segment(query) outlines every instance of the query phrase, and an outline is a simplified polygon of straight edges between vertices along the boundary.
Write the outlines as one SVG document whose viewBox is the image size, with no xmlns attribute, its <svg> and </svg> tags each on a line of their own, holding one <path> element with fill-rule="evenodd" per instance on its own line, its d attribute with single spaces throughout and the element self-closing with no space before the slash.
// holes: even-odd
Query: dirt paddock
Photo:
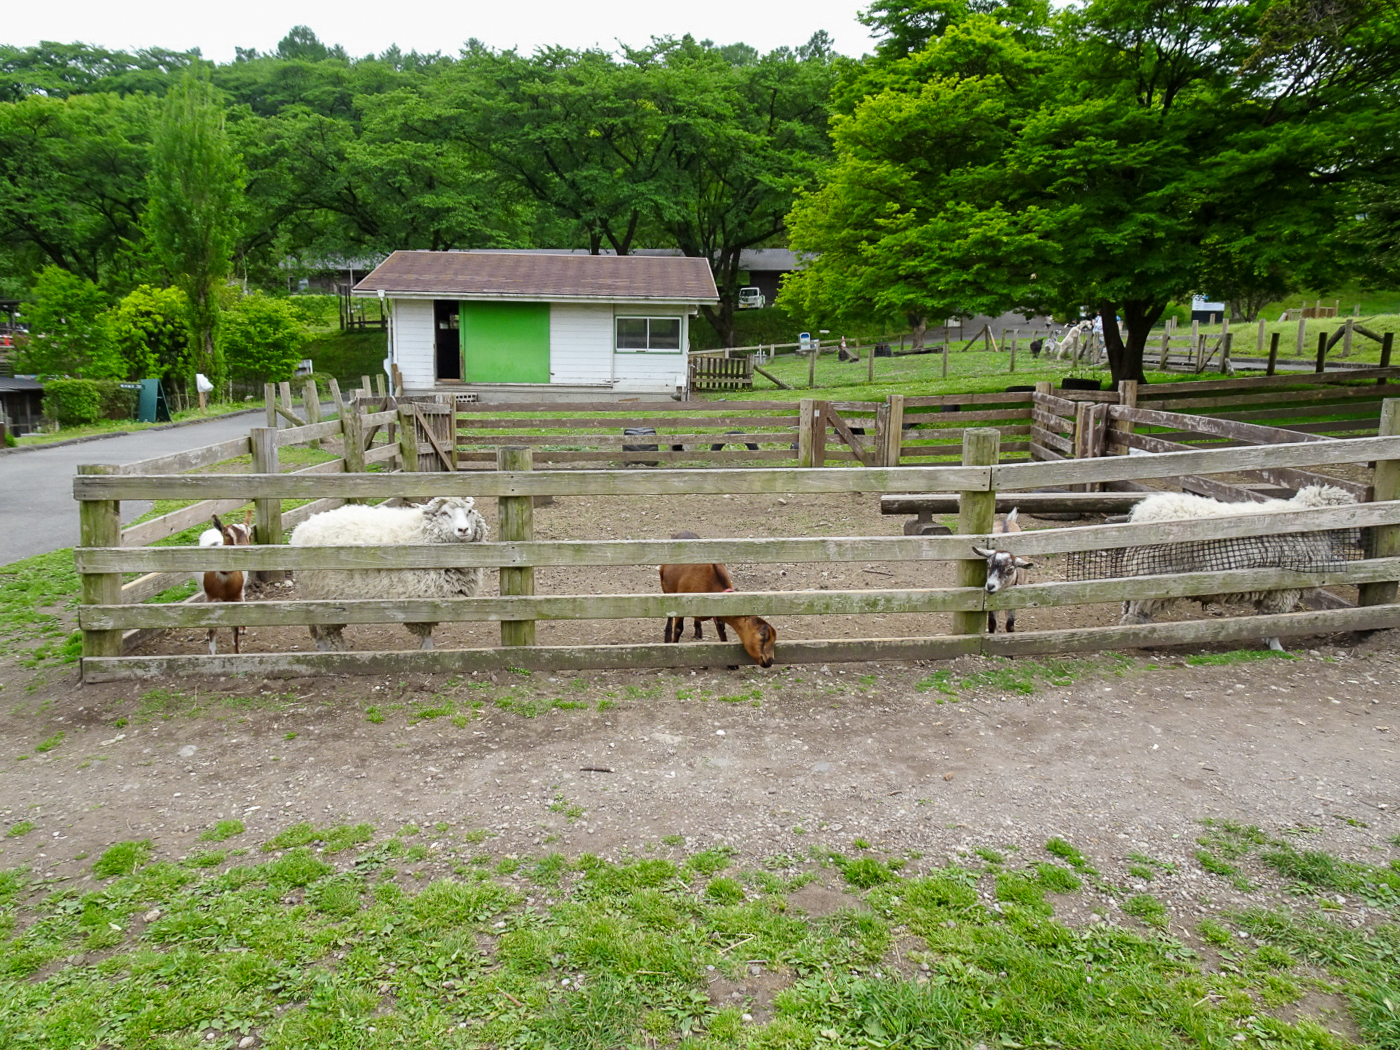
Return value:
<svg viewBox="0 0 1400 1050">
<path fill-rule="evenodd" d="M 1206 817 L 1302 834 L 1305 846 L 1376 864 L 1396 856 L 1400 830 L 1394 742 L 1400 730 L 1400 649 L 1394 633 L 1289 640 L 1294 658 L 1247 659 L 1225 652 L 1203 666 L 1186 649 L 1051 659 L 782 666 L 767 668 L 265 679 L 249 676 L 80 684 L 71 668 L 42 679 L 11 663 L 0 670 L 0 819 L 34 823 L 32 833 L 0 839 L 0 863 L 84 886 L 99 851 L 122 839 L 151 839 L 158 858 L 177 859 L 200 849 L 199 835 L 219 820 L 240 819 L 248 830 L 226 845 L 251 851 L 293 822 L 372 824 L 383 837 L 410 823 L 431 831 L 427 859 L 404 868 L 405 885 L 451 872 L 474 856 L 635 856 L 729 845 L 738 863 L 779 868 L 863 841 L 876 851 L 909 858 L 912 872 L 992 848 L 1029 864 L 1053 835 L 1071 841 L 1110 882 L 1131 887 L 1134 854 L 1176 866 L 1139 890 L 1157 895 L 1174 915 L 1173 933 L 1185 937 L 1204 907 L 1289 902 L 1285 886 L 1251 871 L 1267 901 L 1203 870 L 1193 857 Z M 535 512 L 540 537 L 661 538 L 683 528 L 708 536 L 899 534 L 902 519 L 880 516 L 875 494 L 838 497 L 749 497 L 700 501 L 563 498 Z M 948 565 L 730 565 L 741 588 L 894 587 L 950 582 Z M 946 626 L 908 617 L 779 619 L 783 638 L 935 633 Z M 538 573 L 539 592 L 647 592 L 657 587 L 654 568 Z M 541 624 L 541 641 L 660 641 L 660 621 Z M 1116 608 L 1025 611 L 1027 629 L 1115 622 Z M 308 648 L 305 629 L 252 629 L 246 651 Z M 354 648 L 413 645 L 402 628 L 349 628 Z M 492 644 L 496 625 L 444 625 L 440 645 Z M 171 632 L 148 652 L 204 652 L 203 631 Z M 1087 893 L 1086 903 L 1117 917 L 1116 899 Z M 1368 911 L 1353 900 L 1342 907 L 1359 922 Z"/>
</svg>

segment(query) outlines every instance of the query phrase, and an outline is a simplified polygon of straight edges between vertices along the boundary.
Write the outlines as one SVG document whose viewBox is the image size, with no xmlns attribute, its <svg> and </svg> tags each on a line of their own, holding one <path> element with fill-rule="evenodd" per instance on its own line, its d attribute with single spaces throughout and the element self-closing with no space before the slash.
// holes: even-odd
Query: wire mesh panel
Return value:
<svg viewBox="0 0 1400 1050">
<path fill-rule="evenodd" d="M 1271 568 L 1313 572 L 1337 569 L 1346 563 L 1366 558 L 1366 529 L 1342 529 L 1148 545 L 1144 546 L 1068 553 L 1065 564 L 1066 579 L 1076 581 L 1138 576 Z"/>
</svg>

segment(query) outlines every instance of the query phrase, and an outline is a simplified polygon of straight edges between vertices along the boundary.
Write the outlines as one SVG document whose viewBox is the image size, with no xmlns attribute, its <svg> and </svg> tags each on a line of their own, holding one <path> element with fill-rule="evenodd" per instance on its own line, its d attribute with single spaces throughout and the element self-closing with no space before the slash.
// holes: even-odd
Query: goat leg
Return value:
<svg viewBox="0 0 1400 1050">
<path fill-rule="evenodd" d="M 720 641 L 727 641 L 727 637 L 725 625 L 723 621 L 717 618 L 716 617 L 715 622 Z"/>
<path fill-rule="evenodd" d="M 207 642 L 208 650 L 210 655 L 216 655 L 217 651 L 216 630 L 210 627 L 207 632 Z"/>
<path fill-rule="evenodd" d="M 698 640 L 703 639 L 702 626 L 702 618 L 696 617 L 693 621 L 693 626 L 694 638 Z M 683 620 L 682 622 L 682 634 L 683 632 Z"/>
<path fill-rule="evenodd" d="M 987 633 L 996 634 L 997 625 L 996 612 L 987 612 Z"/>
</svg>

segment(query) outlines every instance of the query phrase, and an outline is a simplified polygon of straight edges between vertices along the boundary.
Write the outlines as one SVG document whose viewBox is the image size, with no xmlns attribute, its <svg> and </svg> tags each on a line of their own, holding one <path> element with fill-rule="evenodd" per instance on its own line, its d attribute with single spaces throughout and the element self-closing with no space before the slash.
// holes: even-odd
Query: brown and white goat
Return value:
<svg viewBox="0 0 1400 1050">
<path fill-rule="evenodd" d="M 721 641 L 727 641 L 726 625 L 734 628 L 746 652 L 762 667 L 772 667 L 777 631 L 767 622 L 756 615 L 699 617 L 694 618 L 694 635 L 697 640 L 703 637 L 701 625 L 703 620 L 713 619 Z M 661 586 L 664 593 L 725 593 L 734 591 L 731 578 L 723 563 L 663 565 L 659 566 Z M 684 631 L 684 617 L 669 617 L 666 624 L 664 640 L 668 643 L 680 641 Z M 699 539 L 693 532 L 678 532 L 671 535 L 671 539 Z"/>
<path fill-rule="evenodd" d="M 210 570 L 203 573 L 202 584 L 206 602 L 242 602 L 244 596 L 245 576 L 241 570 L 222 571 Z M 247 545 L 251 543 L 252 533 L 252 511 L 248 510 L 243 523 L 231 522 L 225 525 L 216 514 L 211 520 L 214 527 L 201 534 L 199 541 L 200 547 Z M 207 634 L 209 654 L 217 654 L 216 628 L 209 628 Z M 240 636 L 244 629 L 236 625 L 233 629 L 233 646 L 235 654 L 240 652 Z"/>
<path fill-rule="evenodd" d="M 1028 581 L 1027 570 L 1034 567 L 1032 563 L 1006 550 L 997 550 L 973 546 L 973 552 L 987 561 L 987 571 L 985 589 L 988 595 Z M 1021 532 L 1017 509 L 1012 510 L 1005 519 L 994 523 L 993 534 L 1008 535 Z M 997 628 L 997 615 L 995 609 L 987 612 L 987 628 L 989 633 L 995 633 Z M 1007 632 L 1014 632 L 1015 609 L 1006 609 L 1005 622 Z"/>
</svg>

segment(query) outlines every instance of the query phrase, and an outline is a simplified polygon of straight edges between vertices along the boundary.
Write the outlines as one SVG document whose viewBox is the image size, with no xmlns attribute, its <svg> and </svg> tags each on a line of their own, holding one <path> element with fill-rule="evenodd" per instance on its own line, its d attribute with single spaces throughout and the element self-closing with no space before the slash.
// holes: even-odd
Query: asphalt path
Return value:
<svg viewBox="0 0 1400 1050">
<path fill-rule="evenodd" d="M 73 480 L 78 464 L 123 464 L 213 444 L 248 434 L 251 427 L 265 425 L 264 413 L 260 410 L 223 416 L 191 424 L 181 424 L 77 442 L 12 450 L 0 455 L 0 565 L 79 544 L 79 507 L 73 497 Z M 126 501 L 121 504 L 121 518 L 126 524 L 150 510 L 151 501 Z"/>
</svg>

